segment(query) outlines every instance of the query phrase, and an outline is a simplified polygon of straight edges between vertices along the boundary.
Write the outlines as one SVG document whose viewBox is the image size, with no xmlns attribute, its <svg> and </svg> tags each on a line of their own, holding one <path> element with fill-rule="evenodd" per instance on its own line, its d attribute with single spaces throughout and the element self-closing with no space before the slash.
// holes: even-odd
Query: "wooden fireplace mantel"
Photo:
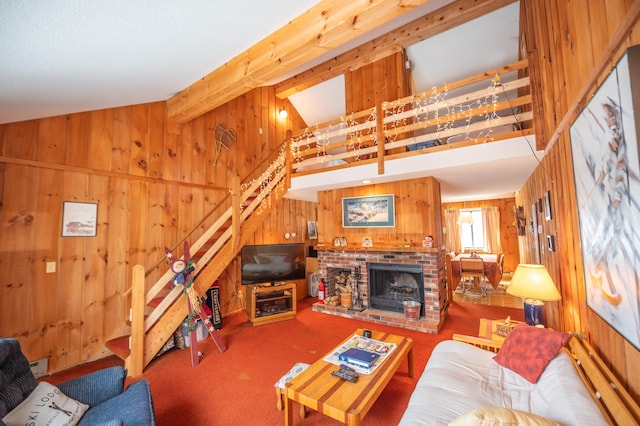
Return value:
<svg viewBox="0 0 640 426">
<path fill-rule="evenodd" d="M 440 249 L 435 247 L 429 248 L 418 246 L 404 245 L 400 244 L 396 245 L 375 246 L 364 246 L 352 244 L 345 246 L 334 246 L 333 243 L 318 243 L 314 248 L 319 251 L 333 251 L 356 252 L 394 252 L 405 253 L 409 252 L 424 253 L 439 253 Z"/>
</svg>

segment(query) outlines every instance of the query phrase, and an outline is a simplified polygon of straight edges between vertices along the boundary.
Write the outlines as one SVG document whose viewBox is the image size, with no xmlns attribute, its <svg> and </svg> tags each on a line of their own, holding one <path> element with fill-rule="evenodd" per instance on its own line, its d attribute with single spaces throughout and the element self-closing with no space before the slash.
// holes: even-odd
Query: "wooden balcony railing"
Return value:
<svg viewBox="0 0 640 426">
<path fill-rule="evenodd" d="M 421 93 L 393 101 L 383 102 L 375 107 L 346 115 L 330 122 L 309 127 L 292 136 L 289 163 L 292 177 L 323 171 L 348 167 L 363 163 L 378 162 L 378 173 L 384 174 L 384 160 L 388 159 L 501 140 L 533 134 L 533 118 L 527 60 L 523 60 Z"/>
</svg>

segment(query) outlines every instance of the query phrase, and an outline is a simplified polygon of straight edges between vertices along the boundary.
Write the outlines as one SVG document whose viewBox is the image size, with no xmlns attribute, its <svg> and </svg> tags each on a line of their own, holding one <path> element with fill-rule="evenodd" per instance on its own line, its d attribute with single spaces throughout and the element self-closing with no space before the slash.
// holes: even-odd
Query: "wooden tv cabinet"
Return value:
<svg viewBox="0 0 640 426">
<path fill-rule="evenodd" d="M 272 286 L 252 286 L 247 288 L 248 297 L 247 314 L 252 325 L 257 326 L 295 318 L 296 310 L 296 282 L 288 282 L 284 284 Z"/>
</svg>

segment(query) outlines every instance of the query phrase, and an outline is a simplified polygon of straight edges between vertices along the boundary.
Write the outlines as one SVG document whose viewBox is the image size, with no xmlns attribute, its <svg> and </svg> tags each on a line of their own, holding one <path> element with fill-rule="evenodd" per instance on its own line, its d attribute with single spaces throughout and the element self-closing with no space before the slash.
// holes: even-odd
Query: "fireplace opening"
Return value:
<svg viewBox="0 0 640 426">
<path fill-rule="evenodd" d="M 397 312 L 404 312 L 403 301 L 408 300 L 419 301 L 421 304 L 420 316 L 424 316 L 424 281 L 422 265 L 416 264 L 367 263 L 368 277 L 369 303 L 369 308 Z"/>
</svg>

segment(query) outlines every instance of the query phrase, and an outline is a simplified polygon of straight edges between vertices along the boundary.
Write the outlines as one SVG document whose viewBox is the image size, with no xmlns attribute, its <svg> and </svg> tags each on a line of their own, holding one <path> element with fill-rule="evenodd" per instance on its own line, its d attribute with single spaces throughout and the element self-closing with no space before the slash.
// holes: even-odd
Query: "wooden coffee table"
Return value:
<svg viewBox="0 0 640 426">
<path fill-rule="evenodd" d="M 314 363 L 306 370 L 285 385 L 285 425 L 293 425 L 293 401 L 324 414 L 332 418 L 350 425 L 358 425 L 371 408 L 399 367 L 406 356 L 408 363 L 408 376 L 412 378 L 414 374 L 412 344 L 412 339 L 383 332 L 372 331 L 372 339 L 397 344 L 396 349 L 388 355 L 371 375 L 360 374 L 358 382 L 352 383 L 331 375 L 332 371 L 337 370 L 340 366 L 324 361 L 325 357 L 333 352 L 333 350 Z M 358 329 L 355 333 L 344 340 L 342 344 L 346 342 L 354 335 L 362 335 L 363 329 Z"/>
</svg>

